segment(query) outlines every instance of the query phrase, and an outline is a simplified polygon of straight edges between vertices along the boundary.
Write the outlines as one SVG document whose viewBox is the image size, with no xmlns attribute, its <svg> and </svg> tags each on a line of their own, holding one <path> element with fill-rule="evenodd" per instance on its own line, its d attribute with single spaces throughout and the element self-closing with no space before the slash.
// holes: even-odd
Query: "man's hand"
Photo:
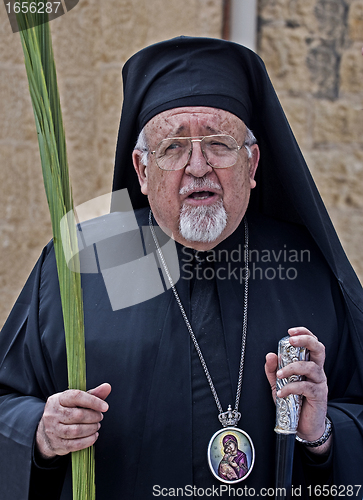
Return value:
<svg viewBox="0 0 363 500">
<path fill-rule="evenodd" d="M 302 327 L 288 329 L 290 343 L 296 347 L 306 347 L 310 352 L 310 361 L 304 361 L 294 362 L 286 366 L 276 373 L 278 362 L 276 354 L 268 353 L 266 357 L 265 372 L 271 387 L 274 400 L 276 399 L 276 378 L 287 378 L 293 375 L 303 375 L 305 380 L 298 382 L 292 382 L 284 386 L 277 394 L 277 396 L 283 398 L 291 394 L 300 394 L 304 396 L 302 408 L 297 432 L 300 438 L 310 441 L 318 440 L 323 435 L 325 428 L 325 419 L 327 411 L 327 399 L 328 389 L 326 377 L 323 367 L 325 359 L 325 348 L 323 344 L 319 342 L 316 336 L 306 328 Z M 310 448 L 310 452 L 321 454 L 329 450 L 331 443 L 331 437 L 324 444 L 316 448 Z"/>
<path fill-rule="evenodd" d="M 98 438 L 98 433 L 103 415 L 108 409 L 108 404 L 104 401 L 111 391 L 111 387 L 107 382 L 97 387 L 86 392 L 78 390 L 68 390 L 64 392 L 55 394 L 49 397 L 45 406 L 43 415 L 39 423 L 36 436 L 36 443 L 38 451 L 43 458 L 52 458 L 58 455 L 63 455 L 92 446 Z"/>
</svg>

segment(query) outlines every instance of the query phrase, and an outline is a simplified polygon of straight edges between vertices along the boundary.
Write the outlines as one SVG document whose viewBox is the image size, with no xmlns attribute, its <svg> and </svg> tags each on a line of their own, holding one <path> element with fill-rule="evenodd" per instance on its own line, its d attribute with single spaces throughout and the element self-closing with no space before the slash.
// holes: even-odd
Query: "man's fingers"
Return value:
<svg viewBox="0 0 363 500">
<path fill-rule="evenodd" d="M 272 376 L 273 373 L 275 375 L 276 370 L 278 361 L 277 355 L 274 353 L 269 353 L 266 355 L 266 359 L 265 370 L 267 376 Z"/>
<path fill-rule="evenodd" d="M 309 350 L 311 355 L 314 354 L 319 356 L 325 353 L 324 345 L 315 337 L 301 334 L 290 338 L 290 343 L 295 347 L 305 347 Z"/>
<path fill-rule="evenodd" d="M 92 436 L 98 432 L 101 426 L 98 422 L 94 424 L 75 424 L 65 425 L 63 424 L 59 426 L 58 435 L 60 439 L 72 440 L 84 438 Z"/>
<path fill-rule="evenodd" d="M 108 384 L 101 384 L 101 385 L 86 392 L 79 390 L 68 390 L 64 392 L 56 394 L 48 398 L 41 421 L 38 427 L 36 439 L 37 447 L 42 456 L 50 458 L 56 455 L 64 455 L 70 452 L 86 448 L 93 445 L 97 439 L 99 434 L 100 424 L 103 418 L 103 412 L 108 411 L 108 405 L 104 400 L 109 394 L 112 387 Z"/>
<path fill-rule="evenodd" d="M 43 417 L 38 427 L 37 436 L 37 445 L 40 452 L 46 457 L 51 457 L 55 455 L 64 455 L 72 451 L 76 451 L 93 445 L 98 438 L 100 426 L 99 422 L 88 424 L 64 424 L 59 422 L 55 422 L 52 418 L 49 421 L 48 417 Z M 95 414 L 97 412 L 91 412 Z"/>
<path fill-rule="evenodd" d="M 294 375 L 304 376 L 306 380 L 298 382 L 291 382 L 283 387 L 279 392 L 278 396 L 283 398 L 291 394 L 302 394 L 311 402 L 315 401 L 326 400 L 327 394 L 327 386 L 325 373 L 323 369 L 325 358 L 325 348 L 323 344 L 319 342 L 317 337 L 305 327 L 296 327 L 288 330 L 290 337 L 290 343 L 295 347 L 306 347 L 310 352 L 310 361 L 299 361 L 288 364 L 277 372 L 277 377 L 281 379 L 290 377 Z"/>
<path fill-rule="evenodd" d="M 320 342 L 316 336 L 305 327 L 295 327 L 288 330 L 290 337 L 290 343 L 295 347 L 303 347 L 307 348 L 310 352 L 310 360 L 316 362 L 321 368 L 324 364 L 325 358 L 325 349 L 324 345 Z"/>
<path fill-rule="evenodd" d="M 73 408 L 77 407 L 90 409 L 99 412 L 104 412 L 108 410 L 108 404 L 104 401 L 98 397 L 90 393 L 79 390 L 67 390 L 59 395 L 59 402 L 61 406 L 68 408 Z"/>
<path fill-rule="evenodd" d="M 310 352 L 310 361 L 296 361 L 287 365 L 275 373 L 277 365 L 277 356 L 269 353 L 266 357 L 265 371 L 272 389 L 273 397 L 277 396 L 281 398 L 285 398 L 292 394 L 305 396 L 301 411 L 298 430 L 300 437 L 312 441 L 318 439 L 324 431 L 327 406 L 327 396 L 328 390 L 326 378 L 323 367 L 325 359 L 325 347 L 311 331 L 304 327 L 295 327 L 288 330 L 291 345 L 295 347 L 306 347 Z M 304 376 L 305 380 L 301 381 L 288 383 L 281 388 L 276 395 L 275 377 L 287 379 L 294 375 Z"/>
<path fill-rule="evenodd" d="M 307 335 L 314 339 L 318 340 L 317 336 L 308 329 L 305 327 L 304 327 L 300 326 L 302 327 L 297 327 L 289 328 L 288 331 L 289 335 L 292 337 L 299 335 Z"/>
<path fill-rule="evenodd" d="M 279 370 L 276 375 L 279 379 L 288 378 L 294 375 L 304 376 L 307 380 L 312 382 L 319 383 L 326 382 L 326 377 L 323 369 L 314 362 L 310 361 L 297 361 L 287 365 L 283 368 Z"/>
<path fill-rule="evenodd" d="M 88 437 L 77 439 L 59 439 L 54 448 L 55 454 L 61 456 L 66 455 L 71 452 L 78 451 L 89 447 L 93 445 L 97 440 L 99 436 L 98 432 Z"/>
<path fill-rule="evenodd" d="M 100 399 L 104 400 L 107 398 L 111 391 L 111 385 L 107 383 L 103 383 L 97 387 L 89 390 L 88 393 L 97 397 Z"/>
<path fill-rule="evenodd" d="M 59 423 L 66 425 L 79 424 L 94 424 L 99 422 L 103 420 L 103 413 L 92 410 L 81 408 L 77 408 L 61 407 L 59 412 L 56 417 Z"/>
<path fill-rule="evenodd" d="M 278 363 L 278 359 L 276 354 L 272 353 L 268 353 L 266 356 L 265 371 L 269 384 L 270 384 L 273 395 L 275 398 L 276 384 L 276 371 Z"/>
<path fill-rule="evenodd" d="M 299 382 L 292 382 L 284 386 L 278 393 L 278 397 L 283 398 L 289 396 L 290 394 L 303 395 L 310 404 L 326 405 L 327 391 L 328 393 L 327 385 L 323 382 L 319 384 L 312 382 L 304 381 Z"/>
</svg>

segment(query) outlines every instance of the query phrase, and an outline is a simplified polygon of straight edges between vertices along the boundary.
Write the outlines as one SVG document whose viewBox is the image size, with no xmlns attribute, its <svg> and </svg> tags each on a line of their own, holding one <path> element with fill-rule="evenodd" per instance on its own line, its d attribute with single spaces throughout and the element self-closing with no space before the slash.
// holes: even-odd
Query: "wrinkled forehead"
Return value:
<svg viewBox="0 0 363 500">
<path fill-rule="evenodd" d="M 227 111 L 216 108 L 199 106 L 174 108 L 160 113 L 153 117 L 145 126 L 145 131 L 149 140 L 162 139 L 166 137 L 189 136 L 200 136 L 225 133 L 231 135 L 238 140 L 243 138 L 246 131 L 246 127 L 243 121 L 235 115 Z"/>
</svg>

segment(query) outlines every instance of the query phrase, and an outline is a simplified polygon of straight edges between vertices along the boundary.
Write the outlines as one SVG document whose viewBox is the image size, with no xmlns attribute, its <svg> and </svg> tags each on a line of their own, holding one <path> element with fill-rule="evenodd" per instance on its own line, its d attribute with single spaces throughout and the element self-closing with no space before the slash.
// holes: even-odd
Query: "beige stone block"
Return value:
<svg viewBox="0 0 363 500">
<path fill-rule="evenodd" d="M 87 193 L 80 193 L 74 196 L 75 200 L 75 205 L 77 206 L 82 203 L 93 199 L 99 196 L 111 193 L 112 191 L 112 185 L 114 165 L 114 157 L 104 158 L 103 157 L 98 160 L 97 166 L 92 173 L 92 183 L 89 187 Z"/>
<path fill-rule="evenodd" d="M 32 269 L 39 257 L 43 247 L 49 239 L 50 232 L 50 225 L 44 226 L 39 229 L 39 225 L 33 224 L 29 221 L 25 221 L 24 224 L 4 227 L 0 222 L 0 238 L 1 242 L 0 263 L 0 328 L 5 321 L 13 305 Z"/>
<path fill-rule="evenodd" d="M 273 22 L 284 21 L 288 16 L 289 9 L 288 8 L 288 3 L 284 0 L 260 0 L 258 3 L 258 13 L 261 18 L 268 22 Z"/>
<path fill-rule="evenodd" d="M 179 2 L 170 2 L 167 4 L 162 0 L 155 0 L 147 4 L 148 19 L 156 19 L 159 21 L 149 23 L 147 34 L 149 40 L 158 41 L 168 38 L 172 38 L 179 35 L 196 36 L 220 37 L 222 28 L 222 2 L 219 0 L 194 0 L 184 4 L 181 10 Z"/>
<path fill-rule="evenodd" d="M 98 174 L 96 181 L 95 197 L 104 194 L 110 193 L 112 190 L 112 185 L 114 166 L 114 156 L 111 156 L 107 158 L 102 157 L 99 163 L 99 167 Z"/>
<path fill-rule="evenodd" d="M 101 32 L 99 10 L 101 8 L 100 3 L 93 0 L 85 0 L 78 3 L 76 7 L 64 15 L 52 21 L 50 25 L 53 41 L 53 45 L 58 73 L 62 75 L 79 74 L 82 72 L 88 72 L 92 66 L 98 62 L 99 54 L 98 44 Z"/>
<path fill-rule="evenodd" d="M 362 257 L 363 237 L 363 210 L 359 209 L 348 209 L 344 210 L 336 209 L 329 209 L 329 212 L 342 244 L 345 251 L 362 284 L 363 282 L 363 261 Z"/>
<path fill-rule="evenodd" d="M 96 151 L 97 133 L 98 109 L 97 103 L 98 95 L 97 91 L 98 87 L 98 82 L 81 73 L 81 76 L 69 77 L 63 81 L 61 99 L 67 144 L 72 143 L 73 149 L 79 149 L 87 151 Z"/>
<path fill-rule="evenodd" d="M 119 121 L 116 117 L 116 119 L 111 121 L 104 120 L 103 123 L 105 124 L 102 130 L 100 130 L 97 143 L 97 156 L 100 160 L 106 158 L 114 158 L 116 148 L 118 132 L 119 125 Z"/>
<path fill-rule="evenodd" d="M 126 58 L 149 43 L 180 35 L 220 36 L 222 24 L 222 0 L 185 0 L 182 4 L 175 0 L 109 0 L 105 3 L 94 0 L 82 0 L 71 12 L 51 22 L 51 26 L 67 141 L 71 177 L 76 205 L 111 191 L 114 157 L 122 100 L 121 67 Z M 44 191 L 33 112 L 30 100 L 19 34 L 12 34 L 4 8 L 0 10 L 0 115 L 2 119 L 0 134 L 0 322 L 3 322 L 41 250 L 51 237 L 50 217 Z"/>
<path fill-rule="evenodd" d="M 102 74 L 100 79 L 100 83 L 98 104 L 97 137 L 98 153 L 101 158 L 109 157 L 114 155 L 118 132 L 122 103 L 122 84 L 120 71 L 111 69 L 105 69 Z"/>
<path fill-rule="evenodd" d="M 315 106 L 313 120 L 313 127 L 314 141 L 317 143 L 355 143 L 353 142 L 361 143 L 362 139 L 363 119 L 362 106 L 346 101 L 341 100 L 337 101 L 320 100 L 315 102 Z"/>
<path fill-rule="evenodd" d="M 50 240 L 52 236 L 51 225 L 49 215 L 47 218 L 40 222 L 35 221 L 31 218 L 25 219 L 21 222 L 17 224 L 9 224 L 5 226 L 1 225 L 0 230 L 1 235 L 6 243 L 2 249 L 1 264 L 1 270 L 6 269 L 6 274 L 0 273 L 3 277 L 4 274 L 9 283 L 17 278 L 19 272 L 24 276 L 23 265 L 27 276 L 38 258 L 43 248 Z M 17 289 L 24 285 L 23 279 L 16 287 Z M 8 261 L 8 267 L 5 266 Z"/>
<path fill-rule="evenodd" d="M 29 178 L 29 166 L 24 155 L 25 151 L 21 151 L 18 155 L 15 148 L 12 144 L 0 143 L 0 164 L 2 167 L 0 173 L 1 188 L 0 207 L 0 212 L 1 220 L 10 223 L 21 222 L 26 214 L 27 209 L 29 205 L 29 190 L 27 190 Z M 23 149 L 26 150 L 26 145 Z"/>
<path fill-rule="evenodd" d="M 309 41 L 308 47 L 309 47 L 306 63 L 311 82 L 310 92 L 316 97 L 330 99 L 335 99 L 338 97 L 339 75 L 338 69 L 340 56 L 336 49 L 337 42 L 333 39 L 321 38 L 315 37 L 313 40 Z"/>
<path fill-rule="evenodd" d="M 273 83 L 277 91 L 286 91 L 296 93 L 309 91 L 311 86 L 311 82 L 309 73 L 306 68 L 307 47 L 305 41 L 307 34 L 305 30 L 300 28 L 292 30 L 285 28 L 281 28 L 278 32 L 271 26 L 267 26 L 262 29 L 261 36 L 261 49 L 259 52 L 265 63 Z"/>
<path fill-rule="evenodd" d="M 4 322 L 11 307 L 40 253 L 42 248 L 51 237 L 50 217 L 45 194 L 37 142 L 9 142 L 0 142 L 0 282 L 0 287 L 3 301 L 1 305 L 0 318 L 0 324 Z"/>
<path fill-rule="evenodd" d="M 316 4 L 317 4 L 316 0 L 293 0 L 288 2 L 289 6 L 289 17 L 293 22 L 295 21 L 299 25 L 303 26 L 311 32 L 316 31 L 318 28 L 317 20 L 315 12 Z"/>
<path fill-rule="evenodd" d="M 340 68 L 340 90 L 343 92 L 363 92 L 363 66 L 362 61 L 361 44 L 356 44 L 349 50 L 344 52 L 342 56 Z"/>
<path fill-rule="evenodd" d="M 0 164 L 2 168 L 0 170 L 0 218 L 3 223 L 14 225 L 22 224 L 27 220 L 30 225 L 41 223 L 49 217 L 42 175 L 39 153 L 37 144 L 31 143 L 16 144 L 6 143 L 0 143 Z"/>
<path fill-rule="evenodd" d="M 6 289 L 3 293 L 0 288 L 0 330 L 1 330 L 6 320 L 15 301 L 17 296 L 16 293 L 11 293 L 9 289 L 7 287 Z"/>
<path fill-rule="evenodd" d="M 340 88 L 342 92 L 363 92 L 363 70 L 361 50 L 361 46 L 356 46 L 343 54 L 341 62 L 340 71 Z"/>
<path fill-rule="evenodd" d="M 70 165 L 70 174 L 73 191 L 74 203 L 77 205 L 89 200 L 93 198 L 96 187 L 99 168 L 99 158 L 93 151 L 80 148 L 76 150 L 70 149 L 69 159 Z"/>
<path fill-rule="evenodd" d="M 223 2 L 220 0 L 195 0 L 196 12 L 196 24 L 193 36 L 198 36 L 219 38 L 222 32 L 223 14 Z"/>
<path fill-rule="evenodd" d="M 316 33 L 320 38 L 334 39 L 339 45 L 346 32 L 345 12 L 346 8 L 346 3 L 341 0 L 317 0 L 314 9 L 314 14 L 318 23 Z"/>
<path fill-rule="evenodd" d="M 179 35 L 190 34 L 195 28 L 195 18 L 196 14 L 194 1 L 190 2 L 177 12 L 174 3 L 170 2 L 166 5 L 164 1 L 156 0 L 154 2 L 150 2 L 146 7 L 147 17 L 156 19 L 156 23 L 148 23 L 147 34 L 148 40 L 154 42 L 172 38 Z M 190 21 L 186 22 L 187 18 Z"/>
<path fill-rule="evenodd" d="M 349 9 L 348 22 L 349 35 L 352 40 L 363 41 L 363 0 L 357 0 L 352 2 Z"/>
<path fill-rule="evenodd" d="M 311 104 L 309 100 L 305 99 L 291 97 L 285 96 L 280 97 L 280 101 L 284 110 L 297 141 L 301 146 L 309 144 L 310 140 L 309 127 L 308 121 L 309 117 L 308 109 Z"/>
<path fill-rule="evenodd" d="M 99 13 L 101 25 L 102 35 L 100 50 L 100 56 L 103 63 L 115 62 L 121 64 L 133 53 L 144 46 L 147 34 L 149 23 L 154 23 L 157 18 L 153 16 L 149 21 L 146 14 L 148 3 L 144 0 L 137 0 L 133 2 L 129 0 L 111 0 L 102 4 L 99 9 Z"/>
<path fill-rule="evenodd" d="M 316 5 L 316 0 L 262 0 L 258 2 L 258 12 L 260 17 L 263 21 L 276 27 L 287 26 L 291 28 L 304 27 L 311 31 L 317 30 L 317 20 L 314 13 L 314 9 Z"/>
<path fill-rule="evenodd" d="M 343 148 L 336 148 L 328 151 L 314 151 L 309 154 L 309 167 L 323 199 L 326 205 L 330 207 L 342 209 L 363 209 L 363 150 L 359 149 L 352 151 L 349 148 L 346 152 Z"/>
<path fill-rule="evenodd" d="M 40 164 L 39 155 L 36 144 L 24 143 L 19 145 L 8 143 L 0 143 L 0 176 L 0 289 L 4 298 L 0 314 L 0 323 L 3 322 L 43 247 L 51 237 L 50 218 L 45 196 Z"/>
<path fill-rule="evenodd" d="M 112 68 L 105 68 L 100 76 L 100 98 L 99 100 L 102 112 L 104 116 L 108 116 L 118 114 L 120 114 L 122 102 L 123 95 L 122 90 L 122 79 L 120 71 Z"/>
<path fill-rule="evenodd" d="M 5 10 L 4 5 L 0 10 L 0 61 L 1 75 L 2 71 L 1 65 L 4 63 L 9 63 L 10 65 L 19 64 L 23 64 L 23 53 L 19 33 L 13 33 Z"/>
<path fill-rule="evenodd" d="M 37 139 L 33 110 L 30 98 L 28 84 L 25 71 L 25 67 L 11 66 L 2 69 L 0 81 L 0 115 L 2 120 L 0 130 L 0 140 L 8 139 L 22 141 Z"/>
<path fill-rule="evenodd" d="M 190 0 L 181 4 L 177 1 L 151 0 L 153 1 L 139 0 L 132 2 L 128 0 L 121 0 L 117 2 L 106 2 L 100 13 L 103 36 L 102 45 L 102 62 L 109 62 L 114 61 L 123 62 L 135 52 L 145 46 L 159 41 L 181 35 L 204 36 L 220 37 L 222 28 L 222 0 Z"/>
</svg>

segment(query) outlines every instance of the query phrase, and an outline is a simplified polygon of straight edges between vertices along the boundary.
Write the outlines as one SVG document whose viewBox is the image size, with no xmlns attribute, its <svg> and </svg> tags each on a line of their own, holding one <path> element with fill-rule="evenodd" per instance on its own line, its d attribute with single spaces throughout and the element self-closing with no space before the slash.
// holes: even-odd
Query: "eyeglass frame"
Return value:
<svg viewBox="0 0 363 500">
<path fill-rule="evenodd" d="M 155 155 L 155 160 L 157 165 L 161 170 L 170 172 L 177 171 L 181 170 L 186 167 L 190 160 L 193 150 L 193 142 L 202 142 L 205 138 L 210 137 L 229 137 L 233 139 L 237 145 L 236 153 L 238 153 L 245 146 L 250 158 L 251 154 L 250 146 L 246 140 L 240 147 L 235 138 L 229 134 L 213 134 L 211 135 L 195 137 L 168 137 L 163 139 L 157 144 L 156 148 L 164 141 L 169 139 L 173 139 L 177 140 L 182 139 L 188 139 L 191 143 L 191 147 L 188 153 L 188 157 L 186 163 L 181 167 L 177 169 L 165 169 L 160 166 Z M 206 162 L 210 167 L 218 169 L 224 169 L 229 168 L 233 166 L 238 162 L 238 156 L 235 162 L 227 167 L 218 167 L 214 166 L 210 163 L 206 157 L 205 152 L 201 144 L 201 150 L 204 158 Z M 150 154 L 156 155 L 156 149 L 152 151 L 150 151 Z"/>
</svg>

